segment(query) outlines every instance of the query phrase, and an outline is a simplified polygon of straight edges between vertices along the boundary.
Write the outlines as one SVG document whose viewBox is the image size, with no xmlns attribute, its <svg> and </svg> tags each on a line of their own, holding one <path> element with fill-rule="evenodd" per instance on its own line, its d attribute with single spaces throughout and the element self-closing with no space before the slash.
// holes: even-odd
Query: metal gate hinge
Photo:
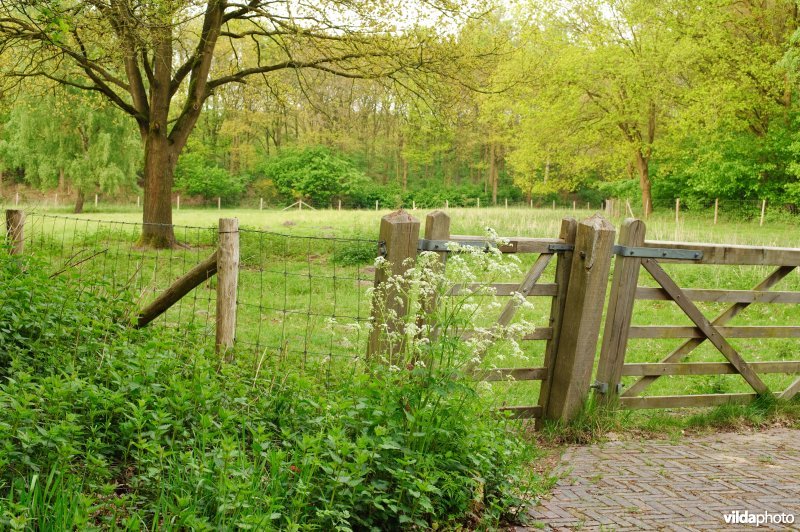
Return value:
<svg viewBox="0 0 800 532">
<path fill-rule="evenodd" d="M 567 244 L 555 243 L 549 245 L 548 248 L 550 252 L 556 253 L 570 251 L 574 250 L 574 244 Z"/>
<path fill-rule="evenodd" d="M 600 393 L 604 395 L 608 393 L 608 383 L 603 383 L 595 381 L 591 386 L 590 384 L 590 389 L 593 389 Z M 624 386 L 622 383 L 616 383 L 616 394 L 619 395 L 621 394 Z"/>
<path fill-rule="evenodd" d="M 703 252 L 698 250 L 647 247 L 635 247 L 616 245 L 613 248 L 614 254 L 626 257 L 653 258 L 692 260 L 701 260 L 703 257 Z"/>
</svg>

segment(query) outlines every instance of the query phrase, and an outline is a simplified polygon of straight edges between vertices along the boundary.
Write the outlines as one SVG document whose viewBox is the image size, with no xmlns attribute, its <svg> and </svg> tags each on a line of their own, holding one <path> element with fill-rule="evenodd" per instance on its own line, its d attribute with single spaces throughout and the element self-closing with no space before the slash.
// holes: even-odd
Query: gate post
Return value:
<svg viewBox="0 0 800 532">
<path fill-rule="evenodd" d="M 401 352 L 404 347 L 404 327 L 408 306 L 407 288 L 396 283 L 389 284 L 382 295 L 376 291 L 392 277 L 401 278 L 406 271 L 412 268 L 417 252 L 419 237 L 420 221 L 401 209 L 381 217 L 379 239 L 385 247 L 385 260 L 389 263 L 387 267 L 376 267 L 373 299 L 371 317 L 372 324 L 366 357 L 370 359 L 376 355 L 385 357 L 393 363 L 395 355 Z"/>
<path fill-rule="evenodd" d="M 6 226 L 7 238 L 9 246 L 9 253 L 12 255 L 22 255 L 24 250 L 24 234 L 25 212 L 21 210 L 14 210 L 10 209 L 6 211 Z"/>
<path fill-rule="evenodd" d="M 447 241 L 450 237 L 450 217 L 445 211 L 437 210 L 427 214 L 424 235 L 425 240 L 436 240 Z M 421 334 L 426 323 L 431 315 L 435 310 L 437 306 L 437 293 L 435 291 L 431 293 L 423 296 L 420 303 L 420 313 L 416 320 Z M 431 264 L 432 273 L 437 274 L 442 272 L 444 268 L 448 251 L 444 250 L 436 252 L 439 258 L 438 262 Z M 431 331 L 432 336 L 435 336 L 435 331 Z"/>
<path fill-rule="evenodd" d="M 615 260 L 615 266 L 605 323 L 602 345 L 596 379 L 599 386 L 597 390 L 605 403 L 613 402 L 619 395 L 619 385 L 625 357 L 641 262 L 641 258 L 618 255 Z M 641 247 L 644 243 L 646 226 L 641 220 L 628 218 L 624 222 L 620 230 L 619 245 L 629 247 Z"/>
<path fill-rule="evenodd" d="M 234 347 L 236 324 L 237 298 L 239 263 L 239 235 L 238 218 L 221 218 L 219 222 L 219 237 L 217 261 L 217 269 L 218 281 L 217 285 L 216 326 L 216 349 L 218 353 L 225 355 L 226 360 L 230 360 L 232 355 L 228 352 Z"/>
<path fill-rule="evenodd" d="M 577 414 L 587 396 L 595 357 L 606 292 L 615 232 L 613 225 L 597 213 L 578 224 L 560 333 L 554 360 L 547 405 L 542 415 L 548 419 L 568 421 Z"/>
<path fill-rule="evenodd" d="M 555 283 L 557 287 L 557 295 L 552 299 L 551 306 L 549 324 L 552 331 L 552 336 L 547 342 L 544 355 L 544 366 L 547 376 L 542 380 L 538 403 L 544 413 L 547 409 L 553 374 L 553 366 L 562 324 L 567 290 L 573 254 L 571 250 L 557 255 L 556 262 Z M 559 237 L 566 244 L 575 244 L 577 222 L 574 218 L 566 217 L 562 221 Z M 537 426 L 541 426 L 541 417 L 536 420 Z"/>
</svg>

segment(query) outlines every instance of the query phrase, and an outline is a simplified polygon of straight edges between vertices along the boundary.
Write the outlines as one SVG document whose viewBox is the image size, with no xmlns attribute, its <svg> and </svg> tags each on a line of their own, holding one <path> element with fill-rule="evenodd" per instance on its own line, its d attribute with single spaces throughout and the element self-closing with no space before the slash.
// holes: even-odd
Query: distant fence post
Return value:
<svg viewBox="0 0 800 532">
<path fill-rule="evenodd" d="M 568 250 L 557 256 L 556 261 L 555 283 L 557 287 L 557 295 L 552 298 L 551 305 L 549 324 L 553 332 L 551 337 L 547 342 L 544 355 L 544 366 L 547 372 L 547 378 L 543 379 L 538 404 L 546 412 L 549 398 L 553 372 L 553 362 L 558 346 L 560 333 L 562 326 L 567 289 L 569 285 L 569 278 L 574 251 Z M 573 218 L 567 217 L 562 220 L 559 238 L 563 240 L 565 244 L 575 244 L 577 221 Z M 537 426 L 541 426 L 541 417 L 537 421 Z"/>
<path fill-rule="evenodd" d="M 577 414 L 587 396 L 594 362 L 608 281 L 615 230 L 613 225 L 600 215 L 593 215 L 578 224 L 561 327 L 558 344 L 553 362 L 552 374 L 544 417 L 551 419 L 568 421 Z"/>
<path fill-rule="evenodd" d="M 9 246 L 9 251 L 11 255 L 22 255 L 24 250 L 24 234 L 25 212 L 21 210 L 11 210 L 6 210 L 6 229 Z"/>
<path fill-rule="evenodd" d="M 377 291 L 391 276 L 401 276 L 413 266 L 412 262 L 416 256 L 419 237 L 420 221 L 402 209 L 381 217 L 379 239 L 385 248 L 384 258 L 389 263 L 388 267 L 377 267 L 375 273 L 375 298 L 380 297 L 380 301 L 373 299 L 372 310 L 372 328 L 369 339 L 367 355 L 370 359 L 376 356 L 385 356 L 391 364 L 396 354 L 402 351 L 404 344 L 404 325 L 408 307 L 408 299 L 403 286 L 393 283 L 382 293 Z"/>
<path fill-rule="evenodd" d="M 596 379 L 600 387 L 600 392 L 605 402 L 609 402 L 619 396 L 618 386 L 621 378 L 635 298 L 641 262 L 641 258 L 618 255 L 615 260 L 614 272 L 605 321 L 605 327 Z M 629 247 L 640 247 L 644 245 L 646 226 L 640 219 L 626 219 L 620 230 L 619 245 Z"/>
<path fill-rule="evenodd" d="M 219 236 L 217 266 L 218 281 L 217 286 L 216 349 L 218 353 L 225 354 L 226 360 L 231 360 L 228 352 L 234 345 L 236 326 L 237 296 L 239 261 L 239 237 L 238 218 L 221 218 L 219 222 Z"/>
<path fill-rule="evenodd" d="M 759 225 L 763 227 L 765 216 L 766 202 L 766 198 L 762 200 L 761 210 L 760 221 Z"/>
<path fill-rule="evenodd" d="M 718 198 L 715 198 L 714 211 L 714 225 L 716 225 L 718 220 L 718 216 L 719 200 Z"/>
</svg>

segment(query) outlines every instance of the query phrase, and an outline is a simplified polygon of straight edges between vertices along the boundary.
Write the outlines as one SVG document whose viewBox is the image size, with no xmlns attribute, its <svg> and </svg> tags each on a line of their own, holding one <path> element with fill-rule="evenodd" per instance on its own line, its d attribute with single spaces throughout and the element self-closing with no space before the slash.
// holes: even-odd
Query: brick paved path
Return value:
<svg viewBox="0 0 800 532">
<path fill-rule="evenodd" d="M 673 441 L 659 440 L 619 441 L 569 449 L 562 457 L 558 472 L 563 476 L 549 496 L 529 511 L 537 527 L 549 530 L 746 530 L 749 526 L 725 524 L 722 515 L 733 510 L 794 514 L 796 523 L 792 525 L 771 528 L 800 530 L 800 430 L 776 428 L 752 433 L 722 433 Z"/>
</svg>

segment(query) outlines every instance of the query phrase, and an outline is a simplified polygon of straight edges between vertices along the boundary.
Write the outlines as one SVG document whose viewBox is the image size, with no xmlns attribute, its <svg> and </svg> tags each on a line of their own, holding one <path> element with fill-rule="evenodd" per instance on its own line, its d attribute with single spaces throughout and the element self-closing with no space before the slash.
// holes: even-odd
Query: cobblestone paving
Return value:
<svg viewBox="0 0 800 532">
<path fill-rule="evenodd" d="M 796 521 L 794 525 L 764 526 L 760 528 L 800 530 L 800 430 L 775 428 L 759 432 L 737 433 L 719 433 L 676 441 L 658 440 L 619 441 L 568 449 L 562 457 L 558 470 L 563 476 L 549 496 L 529 511 L 537 528 L 556 530 L 745 530 L 754 526 L 726 524 L 722 515 L 736 510 L 760 513 L 793 513 Z"/>
</svg>

